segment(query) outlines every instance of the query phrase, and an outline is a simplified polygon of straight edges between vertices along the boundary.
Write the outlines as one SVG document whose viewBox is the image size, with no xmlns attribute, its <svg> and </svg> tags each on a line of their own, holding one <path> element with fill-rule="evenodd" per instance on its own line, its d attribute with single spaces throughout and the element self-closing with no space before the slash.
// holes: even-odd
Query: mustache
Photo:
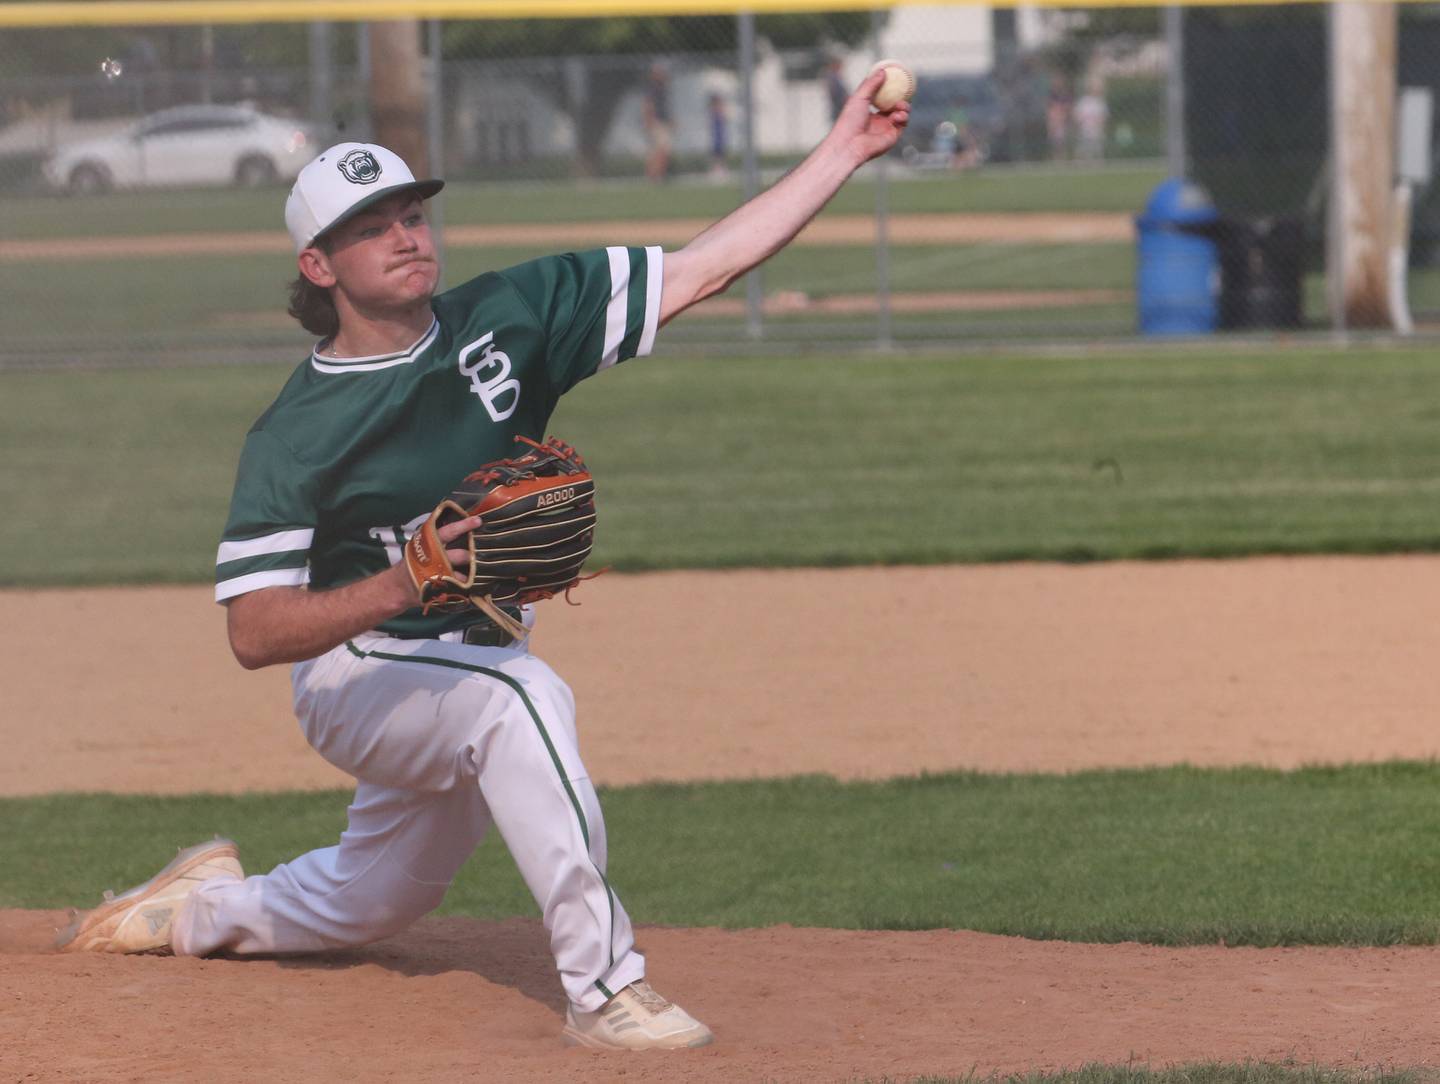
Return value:
<svg viewBox="0 0 1440 1084">
<path fill-rule="evenodd" d="M 425 265 L 434 265 L 436 261 L 433 257 L 416 255 L 405 258 L 387 266 L 387 271 L 400 269 L 414 264 Z"/>
</svg>

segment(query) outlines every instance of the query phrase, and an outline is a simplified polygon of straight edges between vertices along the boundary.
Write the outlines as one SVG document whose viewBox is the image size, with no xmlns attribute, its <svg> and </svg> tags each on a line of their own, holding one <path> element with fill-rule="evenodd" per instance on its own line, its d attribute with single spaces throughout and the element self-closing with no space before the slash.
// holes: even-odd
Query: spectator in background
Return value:
<svg viewBox="0 0 1440 1084">
<path fill-rule="evenodd" d="M 1108 106 L 1104 96 L 1103 83 L 1097 78 L 1092 78 L 1089 82 L 1086 93 L 1074 105 L 1074 116 L 1077 132 L 1076 157 L 1085 160 L 1101 160 L 1104 156 L 1108 115 Z"/>
<path fill-rule="evenodd" d="M 653 182 L 663 182 L 669 174 L 672 139 L 672 127 L 669 92 L 668 71 L 664 65 L 658 62 L 651 66 L 643 102 L 643 119 L 647 140 L 647 152 L 645 164 L 646 178 Z"/>
<path fill-rule="evenodd" d="M 830 106 L 832 123 L 839 115 L 849 95 L 849 90 L 844 77 L 844 64 L 843 59 L 836 57 L 830 60 L 826 69 L 826 90 Z"/>
<path fill-rule="evenodd" d="M 710 145 L 710 176 L 716 180 L 725 180 L 728 176 L 728 118 L 724 100 L 721 94 L 711 92 L 708 101 L 708 110 Z"/>
<path fill-rule="evenodd" d="M 1073 103 L 1070 91 L 1064 79 L 1057 75 L 1052 75 L 1046 106 L 1046 126 L 1050 157 L 1055 160 L 1063 160 L 1069 157 L 1069 132 Z"/>
<path fill-rule="evenodd" d="M 966 99 L 962 97 L 955 102 L 949 112 L 947 119 L 953 144 L 951 150 L 952 157 L 951 166 L 956 169 L 967 169 L 979 164 L 981 157 L 981 150 L 977 136 L 971 123 Z"/>
</svg>

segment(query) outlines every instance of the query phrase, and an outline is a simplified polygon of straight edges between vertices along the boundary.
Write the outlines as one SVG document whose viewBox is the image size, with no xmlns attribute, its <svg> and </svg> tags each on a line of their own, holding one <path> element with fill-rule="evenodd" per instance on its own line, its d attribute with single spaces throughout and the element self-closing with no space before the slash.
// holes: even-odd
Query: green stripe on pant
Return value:
<svg viewBox="0 0 1440 1084">
<path fill-rule="evenodd" d="M 352 641 L 346 641 L 346 647 L 354 656 L 400 662 L 415 662 L 479 674 L 495 679 L 506 685 L 520 698 L 542 739 L 575 813 L 588 852 L 590 841 L 589 829 L 582 808 L 566 774 L 558 754 L 537 710 L 521 685 L 508 675 L 490 668 L 448 659 L 417 655 L 404 655 L 358 648 Z M 612 933 L 608 940 L 609 966 L 614 966 L 613 938 L 614 916 L 614 894 L 605 874 L 598 866 L 594 867 L 606 890 Z M 613 996 L 598 980 L 595 985 L 608 996 Z"/>
</svg>

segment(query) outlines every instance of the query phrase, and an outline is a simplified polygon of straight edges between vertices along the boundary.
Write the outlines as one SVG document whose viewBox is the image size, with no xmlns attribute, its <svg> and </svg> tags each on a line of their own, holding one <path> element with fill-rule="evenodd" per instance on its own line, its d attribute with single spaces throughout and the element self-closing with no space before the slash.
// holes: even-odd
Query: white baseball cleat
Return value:
<svg viewBox="0 0 1440 1084">
<path fill-rule="evenodd" d="M 103 904 L 92 910 L 75 914 L 70 924 L 58 932 L 54 947 L 60 952 L 159 953 L 170 949 L 173 920 L 182 905 L 200 884 L 217 877 L 244 879 L 235 842 L 218 838 L 181 851 L 167 866 L 145 883 L 117 895 L 106 891 Z"/>
<path fill-rule="evenodd" d="M 713 1032 L 678 1006 L 666 1000 L 641 979 L 625 987 L 596 1012 L 577 1011 L 572 1004 L 567 1012 L 567 1021 L 562 1034 L 567 1043 L 591 1048 L 636 1050 L 659 1049 L 677 1049 L 704 1046 L 713 1041 Z"/>
</svg>

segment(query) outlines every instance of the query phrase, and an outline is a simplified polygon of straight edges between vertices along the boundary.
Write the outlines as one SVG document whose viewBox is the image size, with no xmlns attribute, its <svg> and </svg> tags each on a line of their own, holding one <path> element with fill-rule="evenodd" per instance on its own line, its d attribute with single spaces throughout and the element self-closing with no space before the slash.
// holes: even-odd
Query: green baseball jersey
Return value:
<svg viewBox="0 0 1440 1084">
<path fill-rule="evenodd" d="M 276 586 L 336 587 L 369 576 L 400 560 L 404 541 L 464 476 L 485 462 L 522 453 L 516 435 L 541 440 L 559 397 L 589 375 L 652 350 L 659 318 L 663 259 L 660 248 L 612 248 L 540 259 L 498 272 L 486 273 L 433 299 L 434 320 L 426 334 L 404 353 L 342 360 L 323 356 L 319 348 L 292 374 L 277 398 L 248 432 L 241 455 L 230 511 L 217 555 L 216 600 L 222 602 L 253 590 Z M 403 636 L 429 636 L 475 622 L 477 614 L 421 614 L 418 607 L 382 625 L 381 630 Z"/>
</svg>

